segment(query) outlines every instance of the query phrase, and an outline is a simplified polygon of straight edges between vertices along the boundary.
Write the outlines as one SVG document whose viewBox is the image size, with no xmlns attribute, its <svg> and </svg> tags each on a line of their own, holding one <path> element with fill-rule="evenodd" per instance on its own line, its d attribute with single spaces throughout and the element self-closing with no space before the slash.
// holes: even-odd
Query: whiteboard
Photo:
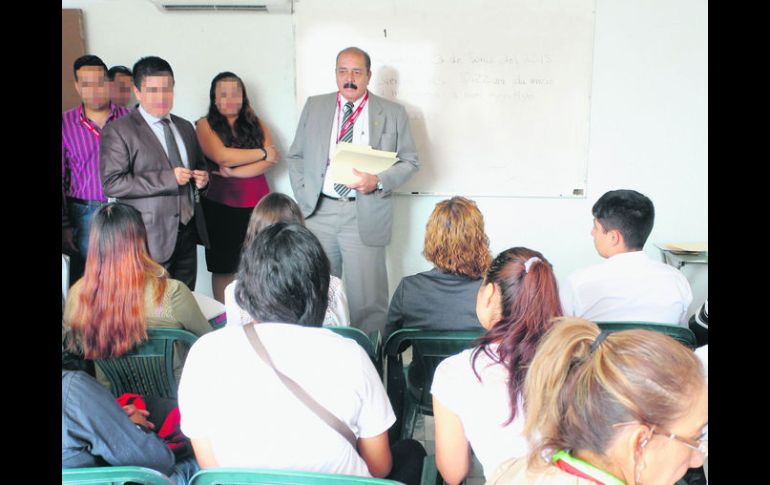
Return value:
<svg viewBox="0 0 770 485">
<path fill-rule="evenodd" d="M 368 52 L 372 60 L 370 91 L 405 106 L 420 158 L 420 171 L 397 192 L 446 195 L 548 197 L 585 197 L 587 163 L 595 0 L 364 0 L 300 0 L 295 5 L 296 87 L 298 107 L 302 107 L 308 96 L 335 91 L 334 63 L 338 51 L 353 44 Z"/>
</svg>

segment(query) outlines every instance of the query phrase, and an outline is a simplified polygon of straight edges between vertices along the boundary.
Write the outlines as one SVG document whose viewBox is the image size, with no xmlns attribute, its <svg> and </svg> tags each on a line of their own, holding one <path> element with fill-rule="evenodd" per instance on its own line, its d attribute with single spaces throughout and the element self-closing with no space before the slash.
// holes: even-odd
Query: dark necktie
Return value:
<svg viewBox="0 0 770 485">
<path fill-rule="evenodd" d="M 178 145 L 171 129 L 169 119 L 161 119 L 163 128 L 169 160 L 173 167 L 184 167 Z M 194 212 L 193 197 L 193 192 L 189 183 L 184 186 L 180 186 L 180 190 L 184 195 L 181 200 L 181 224 L 187 224 L 193 216 Z M 191 178 L 191 184 L 194 184 L 193 180 Z"/>
<path fill-rule="evenodd" d="M 342 127 L 348 121 L 352 114 L 353 102 L 348 101 L 344 106 L 345 110 L 341 124 Z M 346 197 L 350 193 L 352 189 L 343 184 L 335 183 L 334 186 L 335 191 L 342 197 Z M 351 124 L 339 140 L 341 142 L 352 142 L 353 136 L 353 127 Z"/>
</svg>

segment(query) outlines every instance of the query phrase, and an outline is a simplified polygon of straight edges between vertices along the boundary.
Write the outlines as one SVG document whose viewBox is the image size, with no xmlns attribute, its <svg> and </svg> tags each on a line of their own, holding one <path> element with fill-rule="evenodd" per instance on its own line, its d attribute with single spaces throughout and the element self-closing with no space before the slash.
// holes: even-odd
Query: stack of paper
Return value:
<svg viewBox="0 0 770 485">
<path fill-rule="evenodd" d="M 340 142 L 337 146 L 334 156 L 330 163 L 331 174 L 333 182 L 343 184 L 349 184 L 357 181 L 357 177 L 353 174 L 352 167 L 359 171 L 377 175 L 387 169 L 397 161 L 397 153 L 372 149 L 369 145 L 356 145 L 345 142 Z"/>
<path fill-rule="evenodd" d="M 669 243 L 664 245 L 664 248 L 672 252 L 677 253 L 700 253 L 708 251 L 708 242 L 692 242 L 690 243 Z"/>
</svg>

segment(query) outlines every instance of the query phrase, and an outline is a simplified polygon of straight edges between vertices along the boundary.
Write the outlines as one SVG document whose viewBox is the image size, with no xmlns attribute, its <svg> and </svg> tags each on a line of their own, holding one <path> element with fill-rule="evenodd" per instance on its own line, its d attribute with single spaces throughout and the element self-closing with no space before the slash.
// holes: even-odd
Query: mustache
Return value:
<svg viewBox="0 0 770 485">
<path fill-rule="evenodd" d="M 343 85 L 343 88 L 347 88 L 358 89 L 358 86 L 353 82 L 348 82 Z"/>
</svg>

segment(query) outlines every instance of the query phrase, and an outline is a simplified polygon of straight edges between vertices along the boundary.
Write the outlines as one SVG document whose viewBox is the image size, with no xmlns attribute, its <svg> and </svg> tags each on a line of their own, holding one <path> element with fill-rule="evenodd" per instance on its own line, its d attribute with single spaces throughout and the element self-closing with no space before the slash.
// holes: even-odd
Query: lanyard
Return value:
<svg viewBox="0 0 770 485">
<path fill-rule="evenodd" d="M 100 132 L 89 123 L 85 118 L 81 118 L 81 122 L 97 139 L 98 141 L 100 138 Z"/>
<path fill-rule="evenodd" d="M 564 450 L 561 450 L 552 456 L 552 460 L 555 466 L 569 474 L 590 480 L 600 485 L 625 485 L 625 483 L 614 476 L 584 461 L 572 456 Z"/>
<path fill-rule="evenodd" d="M 80 121 L 99 141 L 101 135 L 99 131 L 88 121 L 85 115 L 84 109 L 81 113 Z M 107 122 L 111 118 L 113 114 L 111 109 L 111 113 L 108 115 Z"/>
<path fill-rule="evenodd" d="M 337 138 L 335 143 L 339 143 L 339 141 L 348 129 L 352 128 L 353 125 L 361 112 L 367 101 L 369 96 L 368 90 L 363 100 L 359 106 L 351 115 L 348 119 L 340 129 L 339 134 Z M 341 102 L 339 92 L 337 95 L 337 125 L 339 128 L 340 120 Z"/>
</svg>

